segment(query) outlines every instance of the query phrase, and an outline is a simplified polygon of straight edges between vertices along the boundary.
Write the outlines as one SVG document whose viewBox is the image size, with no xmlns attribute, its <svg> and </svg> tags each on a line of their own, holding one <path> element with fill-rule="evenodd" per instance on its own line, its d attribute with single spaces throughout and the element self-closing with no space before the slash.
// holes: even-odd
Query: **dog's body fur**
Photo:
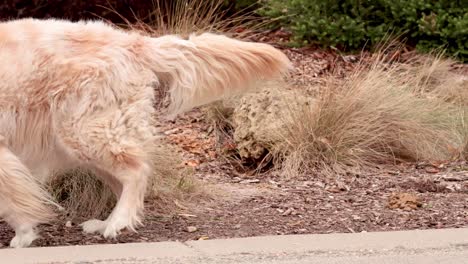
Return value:
<svg viewBox="0 0 468 264">
<path fill-rule="evenodd" d="M 206 34 L 191 37 L 187 40 L 174 36 L 153 38 L 119 30 L 100 22 L 72 22 L 56 20 L 23 19 L 0 23 L 0 216 L 15 229 L 16 235 L 9 244 L 13 247 L 27 247 L 36 237 L 34 227 L 53 218 L 52 200 L 41 186 L 52 173 L 77 167 L 85 167 L 94 171 L 96 175 L 109 185 L 118 198 L 118 203 L 106 221 L 90 220 L 82 224 L 84 232 L 98 232 L 107 237 L 114 237 L 124 228 L 135 229 L 141 222 L 144 195 L 148 176 L 151 172 L 150 155 L 155 133 L 151 122 L 156 115 L 176 114 L 194 107 L 214 101 L 231 92 L 242 92 L 252 82 L 261 78 L 272 78 L 289 69 L 289 61 L 281 52 L 265 44 L 243 42 L 218 35 Z"/>
</svg>

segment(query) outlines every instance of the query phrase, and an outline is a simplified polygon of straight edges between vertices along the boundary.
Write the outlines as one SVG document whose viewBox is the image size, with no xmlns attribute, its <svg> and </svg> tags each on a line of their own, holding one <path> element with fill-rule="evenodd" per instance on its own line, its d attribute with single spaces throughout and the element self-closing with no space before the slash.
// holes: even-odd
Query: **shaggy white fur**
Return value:
<svg viewBox="0 0 468 264">
<path fill-rule="evenodd" d="M 87 167 L 111 187 L 118 199 L 117 205 L 105 221 L 91 220 L 82 224 L 84 231 L 101 233 L 104 237 L 113 238 L 124 228 L 135 230 L 142 222 L 143 201 L 148 177 L 151 172 L 150 154 L 154 145 L 155 135 L 153 120 L 156 115 L 172 116 L 197 106 L 217 100 L 224 96 L 245 91 L 254 82 L 260 79 L 277 77 L 289 70 L 290 62 L 284 54 L 269 45 L 245 42 L 214 34 L 191 35 L 188 40 L 173 35 L 154 38 L 120 30 L 101 22 L 75 22 L 52 20 L 23 19 L 0 23 L 0 134 L 3 138 L 0 143 L 0 214 L 17 232 L 11 243 L 12 248 L 28 246 L 36 237 L 34 227 L 55 217 L 50 205 L 56 205 L 41 186 L 53 172 L 79 167 Z"/>
</svg>

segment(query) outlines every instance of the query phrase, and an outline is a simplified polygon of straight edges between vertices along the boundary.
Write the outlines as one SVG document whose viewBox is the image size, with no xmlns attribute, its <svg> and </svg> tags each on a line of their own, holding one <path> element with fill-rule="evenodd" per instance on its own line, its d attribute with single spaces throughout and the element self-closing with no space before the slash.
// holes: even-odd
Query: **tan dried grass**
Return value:
<svg viewBox="0 0 468 264">
<path fill-rule="evenodd" d="M 447 76 L 450 74 L 447 62 L 439 58 L 430 64 L 421 64 L 405 65 L 390 62 L 383 52 L 377 52 L 371 59 L 370 67 L 367 63 L 361 65 L 349 76 L 344 79 L 338 79 L 333 76 L 326 78 L 316 105 L 294 113 L 288 112 L 283 120 L 289 120 L 287 129 L 281 132 L 284 140 L 271 150 L 273 155 L 282 159 L 281 168 L 286 175 L 306 173 L 312 169 L 337 173 L 341 173 L 350 168 L 369 168 L 379 164 L 396 162 L 404 160 L 418 161 L 423 160 L 447 160 L 455 157 L 466 148 L 466 138 L 459 132 L 464 130 L 461 107 L 453 102 L 459 102 L 465 90 L 457 88 Z"/>
<path fill-rule="evenodd" d="M 165 5 L 161 4 L 161 0 L 153 0 L 153 9 L 147 17 L 139 17 L 135 16 L 136 23 L 132 23 L 127 18 L 120 16 L 125 23 L 118 26 L 137 31 L 143 34 L 148 34 L 152 36 L 159 36 L 169 34 L 177 34 L 183 36 L 187 36 L 192 33 L 213 32 L 228 34 L 233 34 L 238 38 L 255 35 L 254 31 L 272 22 L 272 19 L 265 19 L 254 15 L 254 11 L 247 11 L 248 7 L 228 16 L 227 11 L 222 8 L 227 3 L 223 0 L 209 0 L 205 1 L 195 0 L 172 1 L 172 2 L 165 1 Z M 116 14 L 119 15 L 112 7 L 103 7 Z"/>
<path fill-rule="evenodd" d="M 449 58 L 445 58 L 441 52 L 424 55 L 416 55 L 406 65 L 410 67 L 404 73 L 413 76 L 409 79 L 413 81 L 414 91 L 420 95 L 425 97 L 432 98 L 436 97 L 446 102 L 448 102 L 459 108 L 457 112 L 458 118 L 457 126 L 462 142 L 462 157 L 468 160 L 468 77 L 458 62 Z"/>
<path fill-rule="evenodd" d="M 181 157 L 178 153 L 175 147 L 167 145 L 155 146 L 153 157 L 153 174 L 148 185 L 147 200 L 154 205 L 152 209 L 164 213 L 169 213 L 177 211 L 184 204 L 189 204 L 199 199 L 207 197 L 207 193 L 203 187 L 197 181 L 193 176 L 193 171 L 188 167 L 184 165 Z M 109 187 L 104 184 L 90 172 L 81 170 L 76 170 L 54 176 L 49 183 L 49 188 L 53 196 L 66 209 L 66 214 L 70 217 L 103 217 L 109 214 L 116 201 L 115 197 Z"/>
</svg>

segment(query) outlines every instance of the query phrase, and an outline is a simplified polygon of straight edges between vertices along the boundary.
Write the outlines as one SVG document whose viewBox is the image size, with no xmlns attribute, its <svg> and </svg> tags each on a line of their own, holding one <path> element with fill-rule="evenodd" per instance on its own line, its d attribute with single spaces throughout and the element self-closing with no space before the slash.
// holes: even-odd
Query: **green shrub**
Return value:
<svg viewBox="0 0 468 264">
<path fill-rule="evenodd" d="M 294 35 L 293 41 L 297 44 L 305 44 L 313 42 L 336 47 L 345 50 L 359 49 L 366 44 L 375 44 L 382 40 L 388 33 L 398 34 L 407 39 L 409 44 L 413 44 L 419 49 L 425 51 L 442 47 L 446 48 L 448 53 L 465 60 L 468 60 L 468 0 L 442 0 L 436 1 L 428 0 L 337 0 L 264 0 L 259 14 L 277 19 L 280 24 L 291 29 Z"/>
</svg>

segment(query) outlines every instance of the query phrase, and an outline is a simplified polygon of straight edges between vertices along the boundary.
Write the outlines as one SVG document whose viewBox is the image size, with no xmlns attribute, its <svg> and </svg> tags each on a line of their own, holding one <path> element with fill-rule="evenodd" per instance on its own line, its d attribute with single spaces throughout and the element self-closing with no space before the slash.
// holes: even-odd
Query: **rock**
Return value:
<svg viewBox="0 0 468 264">
<path fill-rule="evenodd" d="M 243 180 L 239 177 L 234 177 L 232 180 L 233 183 L 238 183 L 242 181 Z"/>
<path fill-rule="evenodd" d="M 273 185 L 278 186 L 278 187 L 282 185 L 281 184 L 273 180 L 268 180 L 269 183 Z"/>
<path fill-rule="evenodd" d="M 166 135 L 174 134 L 178 132 L 179 132 L 180 128 L 175 128 L 173 129 L 172 129 L 162 132 Z"/>
<path fill-rule="evenodd" d="M 66 227 L 68 228 L 72 227 L 72 222 L 71 221 L 67 221 L 65 224 Z"/>
<path fill-rule="evenodd" d="M 453 192 L 461 192 L 463 189 L 461 184 L 454 182 L 450 182 L 448 183 L 447 184 L 446 189 L 447 189 Z"/>
<path fill-rule="evenodd" d="M 362 219 L 362 218 L 356 215 L 352 215 L 353 220 L 357 220 L 355 221 L 360 220 Z"/>
<path fill-rule="evenodd" d="M 341 192 L 341 188 L 340 190 L 337 186 L 332 186 L 332 187 L 325 189 L 328 191 L 333 193 L 337 193 Z M 333 196 L 330 196 L 331 199 Z"/>
<path fill-rule="evenodd" d="M 284 142 L 280 132 L 285 131 L 288 121 L 293 115 L 298 113 L 305 107 L 310 107 L 315 103 L 315 99 L 304 95 L 294 91 L 282 89 L 269 89 L 254 93 L 245 95 L 237 102 L 232 113 L 232 125 L 234 129 L 233 137 L 239 154 L 243 159 L 260 160 L 268 153 L 269 146 L 276 142 Z"/>
<path fill-rule="evenodd" d="M 342 182 L 337 182 L 337 188 L 341 191 L 349 191 L 350 189 L 350 187 L 344 183 Z"/>
<path fill-rule="evenodd" d="M 425 171 L 428 173 L 430 173 L 434 174 L 439 172 L 441 171 L 437 168 L 433 167 L 425 167 Z"/>
<path fill-rule="evenodd" d="M 282 213 L 282 216 L 287 216 L 292 214 L 294 210 L 293 208 L 288 208 L 287 210 Z"/>
<path fill-rule="evenodd" d="M 198 216 L 196 215 L 183 213 L 181 213 L 179 214 L 178 215 L 185 218 L 195 218 Z"/>
<path fill-rule="evenodd" d="M 186 166 L 187 165 L 191 167 L 196 167 L 200 165 L 202 163 L 198 160 L 189 160 L 186 162 Z"/>
<path fill-rule="evenodd" d="M 322 182 L 315 182 L 314 185 L 320 188 L 325 188 L 325 184 Z"/>
<path fill-rule="evenodd" d="M 459 174 L 445 175 L 444 175 L 440 178 L 445 181 L 468 181 L 468 174 L 467 174 L 464 172 L 463 172 Z"/>
<path fill-rule="evenodd" d="M 241 228 L 241 224 L 236 224 L 234 227 L 234 229 L 240 229 Z"/>
<path fill-rule="evenodd" d="M 188 208 L 180 203 L 178 200 L 174 200 L 174 204 L 179 208 L 183 210 L 188 210 Z"/>
<path fill-rule="evenodd" d="M 253 179 L 251 180 L 244 180 L 239 182 L 242 184 L 249 184 L 254 183 L 258 183 L 261 181 L 258 179 Z"/>
<path fill-rule="evenodd" d="M 194 226 L 187 226 L 185 230 L 186 232 L 191 233 L 198 231 L 198 228 Z"/>
</svg>

